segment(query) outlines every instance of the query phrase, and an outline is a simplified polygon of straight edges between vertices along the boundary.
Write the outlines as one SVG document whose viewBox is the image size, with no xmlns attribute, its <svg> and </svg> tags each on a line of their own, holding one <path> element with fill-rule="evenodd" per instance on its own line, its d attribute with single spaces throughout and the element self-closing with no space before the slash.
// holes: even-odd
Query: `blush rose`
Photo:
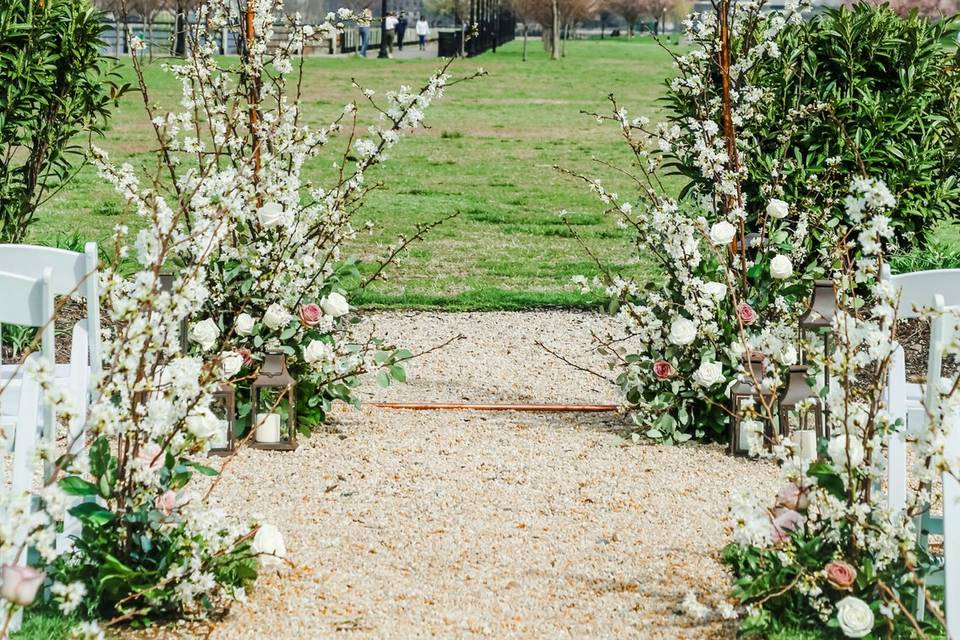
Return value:
<svg viewBox="0 0 960 640">
<path fill-rule="evenodd" d="M 757 313 L 747 302 L 742 302 L 737 305 L 736 309 L 739 319 L 743 324 L 748 326 L 753 324 L 759 318 Z"/>
<path fill-rule="evenodd" d="M 302 324 L 307 327 L 312 327 L 318 325 L 323 316 L 323 311 L 320 306 L 314 303 L 300 305 L 298 312 L 299 317 Z"/>
<path fill-rule="evenodd" d="M 826 565 L 824 569 L 827 581 L 834 588 L 841 591 L 846 591 L 851 589 L 857 577 L 857 570 L 851 565 L 842 561 L 832 561 Z"/>
<path fill-rule="evenodd" d="M 661 359 L 655 362 L 652 366 L 653 373 L 659 380 L 666 380 L 674 376 L 675 371 L 671 363 L 665 360 Z"/>
</svg>

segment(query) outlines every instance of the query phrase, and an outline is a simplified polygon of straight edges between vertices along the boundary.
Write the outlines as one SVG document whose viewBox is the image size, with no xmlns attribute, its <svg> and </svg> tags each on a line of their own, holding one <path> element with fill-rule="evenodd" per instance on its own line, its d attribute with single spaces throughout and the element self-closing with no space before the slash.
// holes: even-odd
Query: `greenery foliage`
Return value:
<svg viewBox="0 0 960 640">
<path fill-rule="evenodd" d="M 182 578 L 191 572 L 207 575 L 227 596 L 252 584 L 257 575 L 257 560 L 247 540 L 234 545 L 225 542 L 233 539 L 226 523 L 214 521 L 207 525 L 218 531 L 205 531 L 177 515 L 178 511 L 190 508 L 189 500 L 178 499 L 185 504 L 164 503 L 163 495 L 183 491 L 196 472 L 213 477 L 217 472 L 184 456 L 158 450 L 152 460 L 143 455 L 137 460 L 123 460 L 112 451 L 107 436 L 99 436 L 89 448 L 90 479 L 69 475 L 58 482 L 65 494 L 86 499 L 69 511 L 84 525 L 72 549 L 56 558 L 47 571 L 51 579 L 66 584 L 81 582 L 87 591 L 79 612 L 84 619 L 112 619 L 116 617 L 142 623 L 181 616 L 185 613 L 182 589 L 190 587 Z M 126 481 L 123 466 L 129 468 L 139 461 L 149 467 L 159 466 L 155 500 L 147 500 Z M 200 599 L 210 609 L 216 604 L 207 594 Z"/>
<path fill-rule="evenodd" d="M 23 240 L 36 208 L 69 179 L 85 156 L 85 148 L 74 139 L 80 134 L 102 133 L 114 105 L 128 86 L 121 84 L 112 64 L 100 55 L 102 24 L 99 13 L 91 7 L 88 0 L 50 0 L 38 1 L 0 2 L 0 168 L 0 242 L 18 242 Z"/>
<path fill-rule="evenodd" d="M 771 184 L 783 189 L 784 199 L 795 203 L 814 180 L 823 194 L 845 192 L 853 175 L 882 177 L 899 202 L 893 220 L 901 249 L 921 245 L 940 218 L 956 217 L 960 207 L 960 75 L 957 71 L 960 54 L 953 43 L 958 26 L 953 19 L 933 21 L 914 15 L 902 18 L 887 7 L 862 4 L 826 10 L 809 20 L 787 27 L 777 41 L 781 55 L 761 58 L 748 72 L 760 86 L 767 87 L 764 124 L 750 129 L 761 152 L 744 159 L 749 173 L 743 183 L 749 212 L 761 211 Z M 684 94 L 670 89 L 668 99 L 675 120 L 690 117 L 693 106 Z M 674 168 L 695 182 L 703 180 L 694 166 L 679 162 Z M 733 43 L 739 49 L 751 48 L 762 35 L 760 24 L 754 37 Z M 814 229 L 808 241 L 816 247 L 830 231 Z M 832 168 L 830 180 L 824 179 L 828 168 Z"/>
</svg>

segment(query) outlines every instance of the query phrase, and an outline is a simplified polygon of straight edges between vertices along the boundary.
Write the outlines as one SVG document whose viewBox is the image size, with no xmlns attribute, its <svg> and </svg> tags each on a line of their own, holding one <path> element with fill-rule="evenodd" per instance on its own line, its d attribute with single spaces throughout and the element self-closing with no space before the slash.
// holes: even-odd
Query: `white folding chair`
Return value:
<svg viewBox="0 0 960 640">
<path fill-rule="evenodd" d="M 943 586 L 948 590 L 945 602 L 949 603 L 951 593 L 958 604 L 953 607 L 954 629 L 949 637 L 960 637 L 960 584 L 956 584 L 960 570 L 957 548 L 960 543 L 956 538 L 960 535 L 960 515 L 957 511 L 960 494 L 955 479 L 947 473 L 942 475 L 944 516 L 933 516 L 927 507 L 917 518 L 918 542 L 922 549 L 927 550 L 929 535 L 939 535 L 945 537 L 943 564 L 925 578 L 925 586 Z M 960 305 L 948 307 L 944 302 L 944 296 L 934 295 L 933 309 L 934 317 L 931 323 L 931 329 L 926 382 L 923 404 L 925 415 L 942 419 L 940 384 L 943 374 L 943 361 L 946 350 L 957 337 L 957 325 Z M 946 436 L 945 455 L 954 459 L 960 456 L 960 429 L 955 428 Z M 919 588 L 918 593 L 917 618 L 921 620 L 925 617 L 925 589 Z M 895 472 L 896 477 L 902 476 L 899 489 L 906 495 L 906 467 L 905 454 L 902 469 Z M 952 590 L 946 580 L 950 576 L 953 583 Z"/>
<path fill-rule="evenodd" d="M 31 489 L 36 471 L 34 462 L 39 426 L 38 418 L 42 416 L 46 425 L 53 425 L 53 411 L 51 406 L 43 401 L 39 383 L 30 376 L 25 376 L 21 381 L 11 380 L 0 381 L 0 401 L 10 401 L 5 388 L 12 383 L 18 382 L 16 421 L 14 425 L 7 425 L 4 429 L 12 429 L 13 433 L 5 432 L 4 441 L 12 445 L 12 453 L 6 446 L 0 450 L 0 488 L 11 497 L 21 497 Z M 41 357 L 53 363 L 54 351 L 52 324 L 49 322 L 53 315 L 52 270 L 47 267 L 39 278 L 31 278 L 0 271 L 0 299 L 4 300 L 0 308 L 0 323 L 9 323 L 33 327 L 44 327 L 41 352 L 29 355 L 26 365 L 38 362 Z M 0 558 L 0 564 L 15 561 L 20 564 L 26 564 L 26 554 L 22 552 L 18 558 Z M 8 456 L 12 457 L 11 477 L 8 481 L 4 476 Z M 0 520 L 6 521 L 7 517 L 0 508 Z M 19 624 L 19 615 L 14 621 L 14 631 Z M 44 475 L 48 474 L 50 469 L 44 469 Z"/>
<path fill-rule="evenodd" d="M 101 351 L 99 287 L 97 243 L 89 242 L 82 253 L 44 246 L 13 244 L 0 244 L 0 271 L 38 279 L 46 268 L 52 269 L 51 289 L 54 296 L 79 295 L 85 299 L 87 314 L 85 322 L 88 339 L 89 367 L 94 377 L 100 373 L 102 360 Z"/>
<path fill-rule="evenodd" d="M 66 390 L 78 405 L 79 415 L 83 416 L 94 389 L 92 382 L 100 373 L 102 365 L 101 348 L 97 243 L 86 243 L 84 252 L 80 253 L 49 247 L 29 245 L 0 244 L 0 271 L 37 279 L 46 268 L 53 270 L 50 283 L 52 296 L 79 295 L 85 298 L 87 317 L 73 327 L 70 365 L 54 365 L 57 384 Z M 0 381 L 21 377 L 22 368 L 15 365 L 2 365 L 0 369 Z M 15 405 L 15 397 L 18 392 L 19 380 L 6 385 L 9 404 Z M 9 424 L 15 417 L 6 410 L 4 403 L 0 408 L 0 424 Z M 74 436 L 78 427 L 71 424 L 70 433 Z M 50 330 L 53 336 L 56 329 L 55 320 Z M 55 432 L 51 432 L 47 437 L 56 438 Z"/>
<path fill-rule="evenodd" d="M 943 477 L 943 498 L 944 510 L 943 523 L 944 545 L 944 578 L 947 634 L 948 640 L 960 640 L 960 480 L 944 472 Z M 945 445 L 945 453 L 949 460 L 960 460 L 960 428 L 955 428 L 948 435 Z"/>
<path fill-rule="evenodd" d="M 891 436 L 888 441 L 888 500 L 891 507 L 898 510 L 906 507 L 907 493 L 907 451 L 906 438 L 909 433 L 921 430 L 926 423 L 927 411 L 925 407 L 923 385 L 907 382 L 905 355 L 902 347 L 896 346 L 892 356 L 886 390 L 886 405 L 893 419 L 902 419 L 904 430 Z M 960 305 L 960 269 L 935 270 L 892 275 L 888 265 L 884 265 L 881 272 L 881 279 L 892 284 L 896 288 L 899 297 L 897 317 L 902 320 L 919 318 L 921 310 L 932 307 L 936 296 L 940 295 L 945 306 Z"/>
</svg>

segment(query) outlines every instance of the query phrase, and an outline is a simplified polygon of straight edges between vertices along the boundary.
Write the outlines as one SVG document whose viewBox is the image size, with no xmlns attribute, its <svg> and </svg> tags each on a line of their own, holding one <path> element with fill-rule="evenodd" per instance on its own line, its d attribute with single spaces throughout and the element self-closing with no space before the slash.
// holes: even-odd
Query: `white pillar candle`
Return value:
<svg viewBox="0 0 960 640">
<path fill-rule="evenodd" d="M 220 420 L 218 429 L 211 440 L 210 444 L 211 448 L 219 449 L 223 449 L 227 448 L 229 443 L 228 436 L 229 423 L 225 420 Z"/>
<path fill-rule="evenodd" d="M 266 443 L 278 443 L 280 440 L 280 413 L 267 413 L 261 417 L 256 429 L 255 437 L 257 442 Z"/>
<path fill-rule="evenodd" d="M 753 431 L 752 428 L 752 421 L 748 420 L 741 420 L 739 424 L 739 432 L 737 444 L 737 452 L 748 452 L 750 448 L 750 438 Z"/>
<path fill-rule="evenodd" d="M 817 439 L 815 430 L 802 430 L 798 432 L 799 434 L 799 455 L 802 460 L 814 460 L 817 456 Z"/>
</svg>

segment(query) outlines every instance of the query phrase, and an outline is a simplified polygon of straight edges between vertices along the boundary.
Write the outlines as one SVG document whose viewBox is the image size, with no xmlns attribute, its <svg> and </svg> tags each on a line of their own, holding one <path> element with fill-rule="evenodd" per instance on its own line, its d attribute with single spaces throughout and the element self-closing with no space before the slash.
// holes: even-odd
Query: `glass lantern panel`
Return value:
<svg viewBox="0 0 960 640">
<path fill-rule="evenodd" d="M 289 440 L 291 436 L 289 426 L 291 405 L 290 401 L 291 395 L 287 387 L 258 387 L 255 432 L 255 440 L 260 443 L 277 443 Z"/>
</svg>

